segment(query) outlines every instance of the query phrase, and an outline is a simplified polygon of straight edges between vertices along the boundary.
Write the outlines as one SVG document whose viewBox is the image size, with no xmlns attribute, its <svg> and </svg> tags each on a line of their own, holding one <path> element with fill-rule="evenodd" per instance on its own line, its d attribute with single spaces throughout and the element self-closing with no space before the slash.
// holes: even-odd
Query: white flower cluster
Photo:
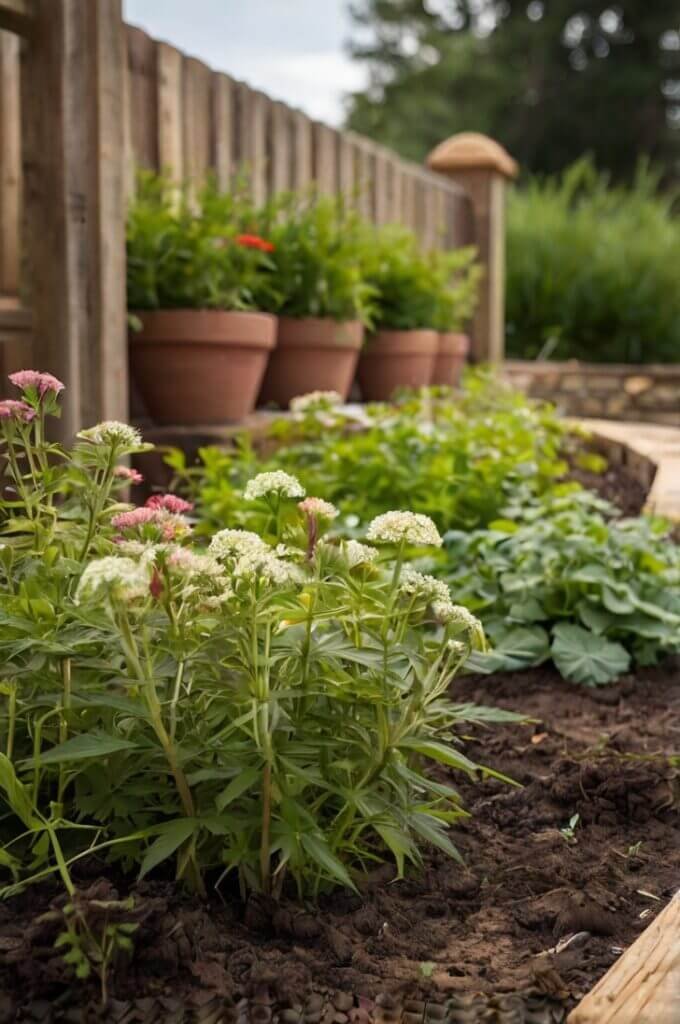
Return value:
<svg viewBox="0 0 680 1024">
<path fill-rule="evenodd" d="M 76 604 L 84 598 L 92 597 L 102 592 L 112 593 L 126 602 L 149 594 L 149 575 L 148 564 L 128 557 L 108 556 L 94 560 L 87 565 L 80 579 L 76 593 Z"/>
<path fill-rule="evenodd" d="M 234 562 L 231 568 L 232 576 L 240 578 L 257 578 L 274 585 L 283 585 L 300 580 L 300 571 L 298 567 L 282 560 L 260 536 L 251 531 L 235 529 L 225 529 L 214 535 L 209 546 L 209 555 L 221 560 Z"/>
<path fill-rule="evenodd" d="M 303 413 L 320 409 L 325 410 L 343 404 L 343 398 L 338 392 L 330 390 L 326 391 L 320 390 L 316 390 L 293 398 L 290 402 L 290 411 L 298 413 Z"/>
<path fill-rule="evenodd" d="M 131 450 L 145 448 L 140 432 L 128 424 L 117 421 L 104 421 L 90 428 L 82 430 L 77 434 L 78 438 L 85 440 L 97 445 L 114 446 Z"/>
<path fill-rule="evenodd" d="M 471 637 L 484 637 L 482 623 L 464 607 L 452 603 L 450 598 L 445 601 L 438 601 L 433 603 L 433 612 L 440 623 L 461 627 Z"/>
<path fill-rule="evenodd" d="M 403 541 L 414 546 L 435 546 L 440 547 L 443 543 L 436 526 L 431 518 L 423 514 L 406 511 L 390 511 L 376 517 L 369 525 L 366 536 L 369 541 L 397 544 Z"/>
<path fill-rule="evenodd" d="M 348 562 L 350 569 L 363 564 L 369 564 L 377 560 L 379 553 L 377 549 L 351 539 L 344 542 L 344 552 Z"/>
<path fill-rule="evenodd" d="M 217 559 L 209 554 L 197 553 L 189 549 L 174 545 L 169 551 L 167 561 L 171 570 L 177 571 L 186 577 L 207 577 L 216 579 L 223 577 L 224 571 Z"/>
<path fill-rule="evenodd" d="M 255 500 L 271 494 L 293 498 L 304 498 L 305 490 L 295 476 L 279 470 L 259 474 L 247 483 L 244 493 L 244 498 L 249 501 Z"/>
<path fill-rule="evenodd" d="M 431 602 L 441 603 L 450 602 L 450 592 L 447 584 L 430 575 L 423 574 L 407 566 L 402 569 L 398 586 L 399 591 L 407 595 L 420 596 Z"/>
<path fill-rule="evenodd" d="M 306 515 L 311 517 L 316 516 L 331 520 L 336 518 L 339 514 L 338 509 L 331 503 L 320 498 L 310 496 L 298 503 L 298 508 Z"/>
<path fill-rule="evenodd" d="M 213 535 L 208 549 L 210 554 L 217 559 L 227 559 L 266 554 L 270 551 L 269 547 L 259 535 L 251 531 L 236 529 L 225 529 Z"/>
</svg>

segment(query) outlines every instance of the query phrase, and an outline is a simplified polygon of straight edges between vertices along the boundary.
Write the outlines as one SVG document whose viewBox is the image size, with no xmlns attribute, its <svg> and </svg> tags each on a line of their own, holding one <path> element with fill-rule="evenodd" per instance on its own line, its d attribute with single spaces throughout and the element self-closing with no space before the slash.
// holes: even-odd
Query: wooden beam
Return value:
<svg viewBox="0 0 680 1024">
<path fill-rule="evenodd" d="M 569 1015 L 567 1024 L 676 1024 L 680 1019 L 680 890 L 655 919 L 615 963 L 598 983 Z"/>
<path fill-rule="evenodd" d="M 35 15 L 35 7 L 34 0 L 0 0 L 0 28 L 21 35 L 29 35 L 33 26 Z"/>
<path fill-rule="evenodd" d="M 68 439 L 80 428 L 102 419 L 126 419 L 128 410 L 125 278 L 125 227 L 123 105 L 123 67 L 124 43 L 121 0 L 36 0 L 35 30 L 22 55 L 22 88 L 25 239 L 29 301 L 33 316 L 35 354 L 37 367 L 56 374 L 67 384 L 60 434 Z"/>
</svg>

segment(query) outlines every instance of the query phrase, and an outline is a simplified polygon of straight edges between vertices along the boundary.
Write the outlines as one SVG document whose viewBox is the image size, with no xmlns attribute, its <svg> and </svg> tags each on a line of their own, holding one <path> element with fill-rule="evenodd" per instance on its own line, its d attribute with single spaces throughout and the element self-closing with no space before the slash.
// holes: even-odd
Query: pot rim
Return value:
<svg viewBox="0 0 680 1024">
<path fill-rule="evenodd" d="M 272 314 L 256 311 L 217 310 L 207 309 L 166 308 L 157 310 L 129 311 L 142 321 L 142 329 L 138 331 L 130 330 L 128 334 L 130 347 L 170 345 L 213 345 L 240 348 L 258 348 L 273 349 L 276 343 L 277 329 L 277 318 Z"/>
</svg>

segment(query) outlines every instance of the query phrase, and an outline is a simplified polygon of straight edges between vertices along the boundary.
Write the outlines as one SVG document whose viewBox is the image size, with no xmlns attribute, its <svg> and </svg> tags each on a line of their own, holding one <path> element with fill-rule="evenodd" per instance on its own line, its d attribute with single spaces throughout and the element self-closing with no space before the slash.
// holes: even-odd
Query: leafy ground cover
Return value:
<svg viewBox="0 0 680 1024">
<path fill-rule="evenodd" d="M 327 395 L 297 401 L 297 417 L 275 423 L 270 434 L 276 445 L 262 458 L 244 438 L 233 450 L 205 449 L 200 470 L 187 470 L 179 456 L 170 461 L 189 484 L 210 530 L 230 519 L 261 530 L 265 525 L 242 498 L 246 479 L 258 469 L 282 466 L 299 474 L 309 488 L 330 495 L 343 514 L 333 525 L 337 533 L 350 536 L 372 517 L 404 503 L 432 517 L 444 534 L 444 547 L 423 558 L 423 566 L 450 584 L 466 606 L 482 619 L 493 651 L 475 653 L 471 663 L 480 671 L 522 668 L 551 659 L 564 677 L 592 686 L 611 682 L 634 665 L 649 665 L 680 649 L 680 548 L 671 540 L 669 524 L 643 516 L 623 517 L 615 505 L 564 479 L 570 464 L 591 480 L 606 476 L 606 461 L 569 434 L 550 406 L 535 405 L 483 374 L 468 376 L 466 394 L 454 397 L 444 392 L 409 398 L 396 407 L 376 406 L 357 415 L 336 409 Z"/>
</svg>

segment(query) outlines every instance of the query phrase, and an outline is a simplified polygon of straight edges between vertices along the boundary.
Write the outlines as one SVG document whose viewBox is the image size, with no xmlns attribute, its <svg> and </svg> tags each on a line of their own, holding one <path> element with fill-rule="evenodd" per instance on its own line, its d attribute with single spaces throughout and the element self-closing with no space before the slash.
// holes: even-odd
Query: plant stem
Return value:
<svg viewBox="0 0 680 1024">
<path fill-rule="evenodd" d="M 12 761 L 16 721 L 17 691 L 16 684 L 11 684 L 8 703 L 8 731 L 6 747 L 6 755 L 8 760 Z"/>
<path fill-rule="evenodd" d="M 264 765 L 262 787 L 262 817 L 260 851 L 260 869 L 262 889 L 265 894 L 269 894 L 271 889 L 270 846 L 271 800 L 271 764 L 268 760 Z"/>
<path fill-rule="evenodd" d="M 68 737 L 68 722 L 66 718 L 65 713 L 69 711 L 71 706 L 71 658 L 65 658 L 62 662 L 62 682 L 63 690 L 62 703 L 59 730 L 59 742 L 64 743 Z M 62 762 L 59 768 L 58 797 L 58 803 L 62 803 L 64 790 L 66 785 L 66 774 L 67 770 L 66 765 Z"/>
</svg>

